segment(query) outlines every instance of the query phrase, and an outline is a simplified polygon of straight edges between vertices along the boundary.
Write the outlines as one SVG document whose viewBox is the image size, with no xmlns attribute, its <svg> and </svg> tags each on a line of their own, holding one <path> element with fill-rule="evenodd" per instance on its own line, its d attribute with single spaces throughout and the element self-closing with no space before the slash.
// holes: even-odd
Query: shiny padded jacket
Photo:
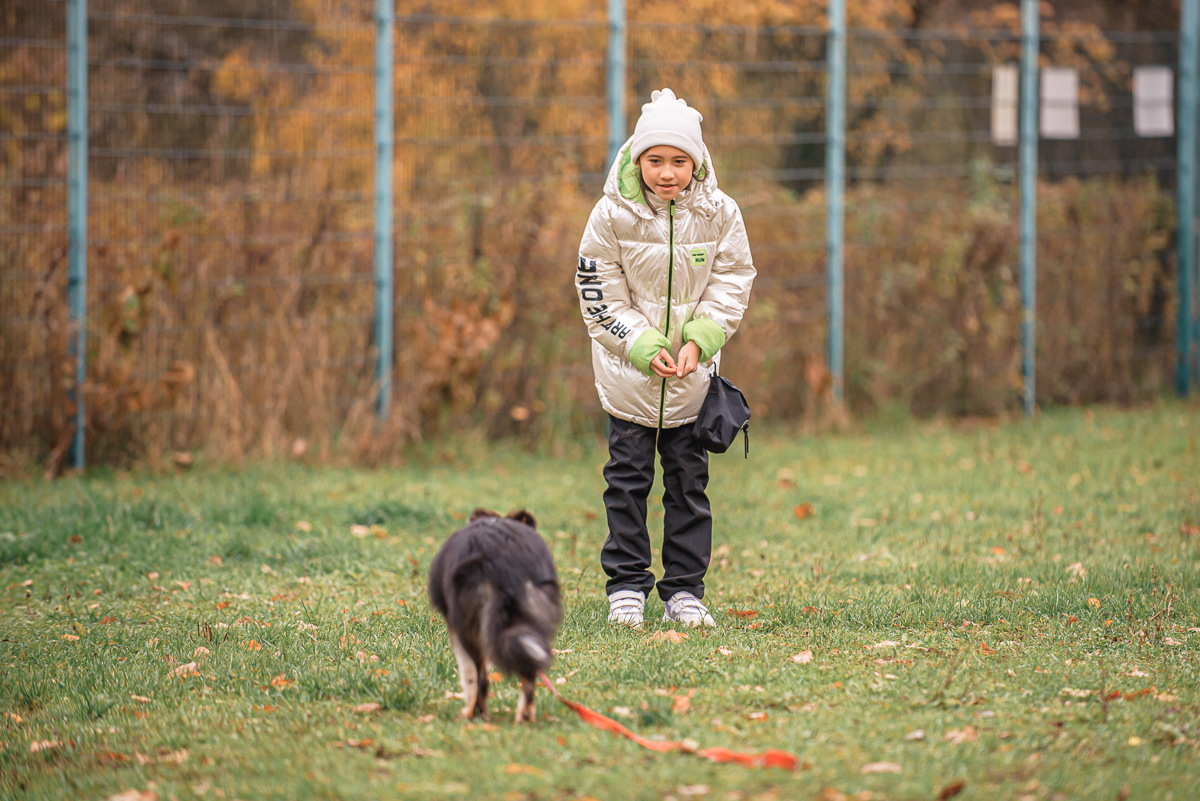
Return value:
<svg viewBox="0 0 1200 801">
<path fill-rule="evenodd" d="M 592 356 L 596 385 L 603 408 L 616 417 L 650 427 L 677 427 L 695 421 L 719 359 L 719 352 L 684 379 L 647 376 L 630 362 L 629 351 L 641 334 L 654 327 L 671 342 L 670 352 L 676 360 L 683 343 L 683 326 L 693 319 L 707 318 L 720 326 L 728 343 L 745 314 L 755 273 L 743 220 L 737 203 L 719 189 L 708 152 L 689 186 L 671 204 L 642 189 L 626 141 L 609 173 L 603 195 L 592 211 L 581 242 L 574 288 L 592 341 Z"/>
</svg>

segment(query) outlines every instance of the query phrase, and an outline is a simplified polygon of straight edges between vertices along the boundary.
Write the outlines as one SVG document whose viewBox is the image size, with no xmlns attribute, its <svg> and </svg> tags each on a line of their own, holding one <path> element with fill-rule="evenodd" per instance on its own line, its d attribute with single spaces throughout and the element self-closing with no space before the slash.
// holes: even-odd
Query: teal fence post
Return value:
<svg viewBox="0 0 1200 801">
<path fill-rule="evenodd" d="M 626 81 L 626 13 L 624 0 L 608 0 L 607 77 L 607 112 L 609 121 L 607 167 L 615 161 L 618 152 L 626 137 L 625 89 Z"/>
<path fill-rule="evenodd" d="M 75 429 L 70 456 L 70 465 L 80 469 L 85 468 L 85 409 L 84 384 L 86 373 L 87 295 L 87 231 L 88 125 L 87 0 L 68 0 L 66 16 L 67 48 L 67 127 L 68 141 L 67 198 L 68 250 L 68 298 L 71 324 L 70 353 L 75 363 L 75 379 L 71 394 L 76 402 Z"/>
<path fill-rule="evenodd" d="M 1039 15 L 1039 0 L 1022 0 L 1020 10 L 1022 41 L 1020 81 L 1019 166 L 1020 218 L 1019 258 L 1020 264 L 1020 287 L 1023 307 L 1022 326 L 1022 366 L 1024 382 L 1023 403 L 1025 415 L 1032 416 L 1035 410 L 1036 290 L 1036 230 L 1037 184 Z"/>
<path fill-rule="evenodd" d="M 1196 214 L 1196 194 L 1197 52 L 1198 30 L 1200 26 L 1200 0 L 1183 0 L 1181 6 L 1177 138 L 1177 251 L 1177 279 L 1178 289 L 1176 390 L 1181 397 L 1188 397 L 1191 388 L 1192 306 L 1192 281 L 1196 258 L 1195 218 Z"/>
<path fill-rule="evenodd" d="M 846 23 L 845 0 L 829 0 L 828 11 L 826 116 L 825 127 L 826 208 L 827 212 L 826 245 L 827 316 L 828 320 L 828 357 L 834 399 L 840 403 L 843 397 L 844 371 L 844 284 L 843 265 L 845 150 L 846 52 Z"/>
<path fill-rule="evenodd" d="M 394 292 L 393 197 L 394 116 L 393 79 L 394 0 L 377 0 L 376 25 L 374 138 L 375 142 L 374 252 L 375 304 L 375 342 L 377 354 L 376 375 L 378 390 L 376 411 L 380 418 L 386 417 L 390 409 L 392 383 L 394 324 L 393 316 Z"/>
</svg>

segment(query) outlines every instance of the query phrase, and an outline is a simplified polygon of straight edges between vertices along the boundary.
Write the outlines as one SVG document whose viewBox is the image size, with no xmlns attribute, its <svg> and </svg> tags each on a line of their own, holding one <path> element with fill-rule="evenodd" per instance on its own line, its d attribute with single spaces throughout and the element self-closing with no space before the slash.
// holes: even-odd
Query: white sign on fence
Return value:
<svg viewBox="0 0 1200 801">
<path fill-rule="evenodd" d="M 1173 73 L 1171 68 L 1162 66 L 1134 67 L 1133 76 L 1134 110 L 1134 127 L 1137 135 L 1145 137 L 1173 136 L 1174 132 L 1173 125 Z"/>
<path fill-rule="evenodd" d="M 1041 136 L 1051 139 L 1078 139 L 1080 134 L 1078 98 L 1078 72 L 1071 68 L 1044 68 L 1041 73 L 1041 93 L 1040 130 Z"/>
<path fill-rule="evenodd" d="M 992 97 L 991 132 L 993 142 L 997 145 L 1009 146 L 1017 144 L 1018 138 L 1018 84 L 1019 74 L 1017 65 L 995 65 L 993 69 Z"/>
</svg>

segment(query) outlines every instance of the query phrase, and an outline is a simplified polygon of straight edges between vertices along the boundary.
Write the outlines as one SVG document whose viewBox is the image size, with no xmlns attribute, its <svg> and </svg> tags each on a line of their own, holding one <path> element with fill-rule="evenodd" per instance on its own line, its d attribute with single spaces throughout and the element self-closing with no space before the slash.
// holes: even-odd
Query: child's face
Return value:
<svg viewBox="0 0 1200 801">
<path fill-rule="evenodd" d="M 643 180 L 656 196 L 663 200 L 673 200 L 689 185 L 695 168 L 693 160 L 683 151 L 672 146 L 663 145 L 650 148 L 640 156 L 638 162 Z"/>
</svg>

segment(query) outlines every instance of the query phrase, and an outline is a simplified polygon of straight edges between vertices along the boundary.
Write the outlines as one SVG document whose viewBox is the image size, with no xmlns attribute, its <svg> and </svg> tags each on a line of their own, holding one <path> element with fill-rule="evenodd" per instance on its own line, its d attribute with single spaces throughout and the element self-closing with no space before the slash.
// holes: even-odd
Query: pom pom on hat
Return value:
<svg viewBox="0 0 1200 801">
<path fill-rule="evenodd" d="M 655 146 L 666 145 L 673 146 L 687 153 L 694 160 L 696 170 L 703 165 L 704 148 L 700 124 L 703 118 L 699 111 L 690 107 L 669 88 L 652 91 L 651 102 L 642 105 L 642 113 L 636 125 L 631 144 L 630 155 L 635 162 L 647 150 Z"/>
</svg>

